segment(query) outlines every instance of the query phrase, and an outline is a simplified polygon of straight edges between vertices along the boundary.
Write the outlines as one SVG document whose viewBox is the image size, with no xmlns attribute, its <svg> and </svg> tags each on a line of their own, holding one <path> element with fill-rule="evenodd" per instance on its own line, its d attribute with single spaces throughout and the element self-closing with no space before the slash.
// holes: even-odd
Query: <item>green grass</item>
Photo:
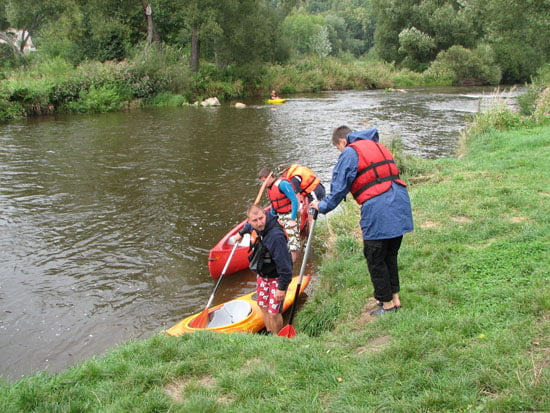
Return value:
<svg viewBox="0 0 550 413">
<path fill-rule="evenodd" d="M 504 131 L 489 128 L 482 134 L 469 137 L 463 158 L 416 162 L 407 172 L 416 230 L 406 235 L 400 254 L 402 310 L 374 321 L 364 315 L 364 304 L 372 301 L 372 287 L 367 273 L 358 226 L 358 207 L 350 200 L 341 212 L 320 220 L 315 235 L 315 248 L 323 263 L 313 281 L 313 293 L 296 317 L 297 338 L 289 339 L 259 335 L 202 333 L 175 338 L 159 335 L 117 347 L 101 358 L 94 358 L 53 376 L 43 373 L 0 385 L 0 412 L 277 412 L 282 411 L 305 412 L 455 412 L 550 411 L 548 368 L 549 258 L 550 125 Z"/>
</svg>

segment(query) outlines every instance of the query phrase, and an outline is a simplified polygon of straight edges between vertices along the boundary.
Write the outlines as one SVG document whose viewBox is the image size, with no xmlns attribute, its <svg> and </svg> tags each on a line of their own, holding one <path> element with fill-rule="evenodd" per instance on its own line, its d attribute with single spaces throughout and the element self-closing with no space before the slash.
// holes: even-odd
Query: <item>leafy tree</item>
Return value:
<svg viewBox="0 0 550 413">
<path fill-rule="evenodd" d="M 312 40 L 326 24 L 323 17 L 310 15 L 301 10 L 300 12 L 292 14 L 286 17 L 283 23 L 283 35 L 292 40 L 293 45 L 297 52 L 305 55 L 311 52 L 311 42 Z"/>
<path fill-rule="evenodd" d="M 400 45 L 399 52 L 405 56 L 403 63 L 405 66 L 413 70 L 421 71 L 427 68 L 426 62 L 430 61 L 436 48 L 436 41 L 430 36 L 413 27 L 412 28 L 403 30 L 399 35 L 399 43 Z"/>
<path fill-rule="evenodd" d="M 233 63 L 243 65 L 255 62 L 274 61 L 285 61 L 288 56 L 288 49 L 281 40 L 280 29 L 283 19 L 264 3 L 253 0 L 224 1 L 217 20 L 220 30 L 214 34 L 212 45 L 216 62 L 221 66 Z"/>
<path fill-rule="evenodd" d="M 5 12 L 5 18 L 11 26 L 23 31 L 24 35 L 19 46 L 21 52 L 23 51 L 31 35 L 34 35 L 44 24 L 50 20 L 55 20 L 62 14 L 66 7 L 67 2 L 64 0 L 4 0 Z"/>
<path fill-rule="evenodd" d="M 370 0 L 343 0 L 335 2 L 333 9 L 338 15 L 344 18 L 346 26 L 346 35 L 341 37 L 344 39 L 343 50 L 350 51 L 357 56 L 364 54 L 373 47 L 374 41 L 374 34 L 376 22 Z"/>
<path fill-rule="evenodd" d="M 507 83 L 529 81 L 531 76 L 534 76 L 542 65 L 550 60 L 550 2 L 546 0 L 508 0 L 505 5 L 501 0 L 470 0 L 468 4 L 470 14 L 479 20 L 482 32 L 481 40 L 491 45 L 495 52 L 495 60 L 503 70 L 503 81 Z"/>
<path fill-rule="evenodd" d="M 328 30 L 326 26 L 322 26 L 316 35 L 313 36 L 311 40 L 311 49 L 318 57 L 323 58 L 327 57 L 331 53 L 332 48 L 328 33 Z"/>
</svg>

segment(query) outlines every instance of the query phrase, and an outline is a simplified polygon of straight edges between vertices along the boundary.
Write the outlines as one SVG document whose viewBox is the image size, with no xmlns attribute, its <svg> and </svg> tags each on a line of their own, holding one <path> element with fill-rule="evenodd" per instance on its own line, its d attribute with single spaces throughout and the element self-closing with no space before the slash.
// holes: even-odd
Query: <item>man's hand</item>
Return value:
<svg viewBox="0 0 550 413">
<path fill-rule="evenodd" d="M 309 204 L 309 208 L 310 208 L 314 209 L 318 211 L 319 209 L 319 205 L 318 207 L 319 201 L 313 201 Z"/>
<path fill-rule="evenodd" d="M 277 289 L 275 295 L 275 297 L 278 302 L 282 302 L 285 298 L 286 294 L 286 291 L 282 291 Z"/>
</svg>

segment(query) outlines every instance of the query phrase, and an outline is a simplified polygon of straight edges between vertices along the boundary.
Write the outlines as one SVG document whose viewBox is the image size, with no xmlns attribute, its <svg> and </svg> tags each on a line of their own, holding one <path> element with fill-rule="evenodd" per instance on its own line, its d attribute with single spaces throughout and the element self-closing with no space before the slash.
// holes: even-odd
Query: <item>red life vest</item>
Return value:
<svg viewBox="0 0 550 413">
<path fill-rule="evenodd" d="M 405 187 L 406 183 L 399 178 L 399 172 L 391 153 L 384 145 L 370 140 L 358 140 L 348 145 L 357 152 L 359 158 L 358 163 L 357 174 L 351 188 L 352 194 L 358 203 L 362 204 L 366 201 L 389 190 L 393 181 Z"/>
<path fill-rule="evenodd" d="M 292 164 L 285 172 L 285 177 L 289 180 L 296 176 L 300 176 L 301 180 L 300 184 L 301 194 L 310 194 L 319 184 L 321 182 L 319 178 L 316 177 L 311 169 L 297 164 Z"/>
<path fill-rule="evenodd" d="M 282 178 L 278 178 L 268 189 L 268 196 L 271 202 L 272 208 L 278 213 L 285 214 L 291 212 L 292 208 L 292 204 L 290 199 L 279 189 L 280 182 L 284 180 L 289 181 Z"/>
</svg>

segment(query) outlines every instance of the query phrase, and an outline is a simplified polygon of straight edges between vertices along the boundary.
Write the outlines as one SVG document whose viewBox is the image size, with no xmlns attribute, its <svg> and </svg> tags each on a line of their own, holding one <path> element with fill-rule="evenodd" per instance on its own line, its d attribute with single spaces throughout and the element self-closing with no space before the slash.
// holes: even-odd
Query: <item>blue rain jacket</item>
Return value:
<svg viewBox="0 0 550 413">
<path fill-rule="evenodd" d="M 413 230 L 413 222 L 411 205 L 407 188 L 393 182 L 391 189 L 386 192 L 368 200 L 362 204 L 360 224 L 364 240 L 379 240 L 395 238 Z M 356 177 L 358 165 L 358 157 L 356 151 L 350 147 L 346 147 L 341 154 L 333 170 L 330 193 L 325 200 L 319 201 L 319 212 L 326 214 L 335 208 L 346 196 L 350 191 L 352 184 Z M 369 139 L 378 142 L 379 138 L 377 129 L 373 128 L 361 131 L 355 131 L 347 135 L 348 145 L 358 140 Z"/>
</svg>

